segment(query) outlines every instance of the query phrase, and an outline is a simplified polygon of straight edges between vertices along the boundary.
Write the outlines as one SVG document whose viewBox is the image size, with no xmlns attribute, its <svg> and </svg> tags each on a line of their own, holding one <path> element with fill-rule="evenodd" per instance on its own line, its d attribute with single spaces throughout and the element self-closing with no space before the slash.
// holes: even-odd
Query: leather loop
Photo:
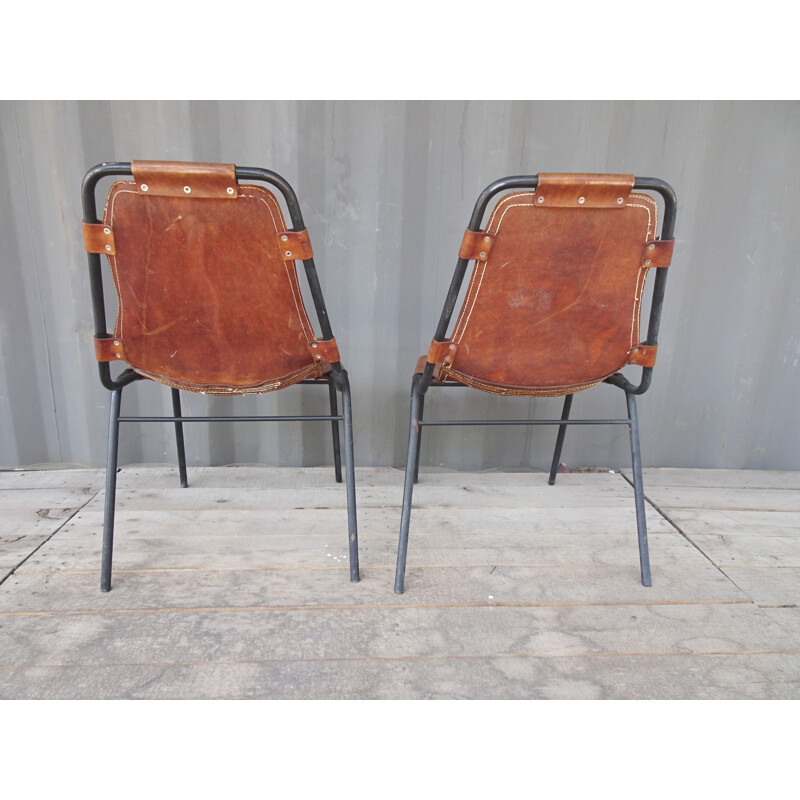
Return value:
<svg viewBox="0 0 800 800">
<path fill-rule="evenodd" d="M 629 364 L 647 367 L 653 367 L 655 363 L 657 352 L 657 345 L 649 346 L 645 344 L 640 344 L 633 347 L 630 352 L 628 362 Z"/>
<path fill-rule="evenodd" d="M 467 260 L 487 261 L 494 240 L 494 236 L 483 231 L 471 231 L 467 229 L 462 240 L 459 252 L 459 258 Z"/>
<path fill-rule="evenodd" d="M 119 337 L 110 337 L 106 338 L 94 338 L 95 345 L 96 361 L 101 362 L 120 361 L 125 359 L 124 348 L 122 341 Z"/>
<path fill-rule="evenodd" d="M 143 161 L 132 161 L 131 168 L 139 194 L 191 198 L 236 199 L 238 193 L 234 164 L 225 164 Z"/>
<path fill-rule="evenodd" d="M 335 338 L 330 340 L 315 340 L 308 343 L 309 349 L 315 361 L 326 361 L 330 363 L 336 363 L 340 361 L 340 356 Z"/>
<path fill-rule="evenodd" d="M 650 267 L 665 268 L 670 266 L 674 247 L 674 239 L 664 241 L 656 240 L 647 242 L 644 247 L 642 262 L 643 267 Z"/>
<path fill-rule="evenodd" d="M 567 174 L 557 174 L 541 173 L 538 177 L 537 188 L 535 194 L 535 205 L 545 207 L 584 208 L 609 208 L 616 207 L 623 208 L 633 188 L 636 176 L 630 175 Z"/>
<path fill-rule="evenodd" d="M 300 231 L 283 231 L 278 234 L 278 241 L 282 256 L 285 261 L 300 260 L 307 260 L 313 258 L 313 253 L 307 229 Z"/>
<path fill-rule="evenodd" d="M 113 229 L 109 226 L 101 224 L 94 224 L 83 222 L 83 234 L 84 246 L 87 252 L 111 255 L 116 253 L 115 239 Z"/>
<path fill-rule="evenodd" d="M 450 341 L 439 342 L 432 340 L 428 353 L 427 359 L 428 363 L 438 364 L 440 363 L 446 366 L 452 365 L 458 346 L 457 343 Z"/>
</svg>

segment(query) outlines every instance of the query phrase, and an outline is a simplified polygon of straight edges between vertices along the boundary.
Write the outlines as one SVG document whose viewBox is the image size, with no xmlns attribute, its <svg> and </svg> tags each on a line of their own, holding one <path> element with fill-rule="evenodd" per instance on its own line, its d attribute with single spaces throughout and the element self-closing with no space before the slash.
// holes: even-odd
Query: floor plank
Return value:
<svg viewBox="0 0 800 800">
<path fill-rule="evenodd" d="M 0 698 L 212 698 L 800 698 L 800 507 L 797 503 L 798 474 L 692 470 L 646 470 L 645 490 L 658 507 L 647 506 L 654 586 L 641 587 L 632 488 L 619 472 L 564 473 L 551 488 L 542 472 L 425 473 L 415 490 L 405 594 L 395 595 L 393 583 L 403 472 L 392 469 L 357 470 L 362 581 L 353 585 L 347 578 L 345 488 L 334 483 L 332 468 L 277 469 L 249 465 L 189 469 L 190 489 L 180 489 L 174 466 L 139 466 L 120 470 L 113 591 L 101 594 L 98 583 L 103 499 L 101 470 L 30 471 L 0 474 L 0 552 L 23 561 L 0 585 Z"/>
</svg>

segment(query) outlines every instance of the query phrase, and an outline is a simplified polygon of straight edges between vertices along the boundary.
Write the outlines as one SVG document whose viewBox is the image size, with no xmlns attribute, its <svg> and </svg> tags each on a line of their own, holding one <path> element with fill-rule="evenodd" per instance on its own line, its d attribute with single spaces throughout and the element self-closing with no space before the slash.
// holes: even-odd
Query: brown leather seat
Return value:
<svg viewBox="0 0 800 800">
<path fill-rule="evenodd" d="M 316 273 L 311 245 L 293 190 L 281 177 L 267 171 L 220 164 L 159 162 L 136 162 L 93 167 L 84 183 L 84 243 L 90 255 L 96 331 L 95 347 L 103 384 L 117 394 L 132 380 L 147 378 L 172 387 L 182 484 L 187 486 L 178 390 L 224 395 L 258 393 L 279 390 L 300 382 L 317 382 L 330 388 L 332 422 L 336 479 L 341 482 L 338 421 L 344 421 L 348 467 L 349 541 L 355 542 L 355 497 L 352 482 L 352 439 L 349 386 L 330 327 Z M 119 306 L 113 336 L 106 333 L 99 255 L 107 255 Z M 113 183 L 107 197 L 102 223 L 95 219 L 93 190 L 100 175 L 128 173 L 133 179 Z M 323 333 L 316 336 L 301 296 L 295 261 L 302 260 Z M 110 552 L 113 524 L 113 487 L 109 487 L 112 503 L 106 522 L 108 558 L 104 563 L 103 589 L 110 589 Z M 239 182 L 239 176 L 269 183 L 280 189 L 294 225 L 287 227 L 277 196 L 263 185 Z M 111 378 L 108 364 L 117 361 L 131 366 L 115 380 Z M 357 550 L 351 549 L 351 579 L 358 580 Z M 338 415 L 335 392 L 343 392 L 344 414 Z M 112 402 L 112 433 L 118 423 L 118 402 Z M 117 444 L 112 434 L 109 453 Z"/>
<path fill-rule="evenodd" d="M 513 193 L 502 198 L 492 210 L 485 231 L 465 234 L 460 255 L 476 261 L 467 293 L 452 334 L 444 342 L 433 342 L 425 362 L 436 363 L 435 379 L 457 381 L 485 391 L 504 395 L 557 396 L 590 388 L 628 364 L 653 365 L 656 350 L 639 341 L 639 318 L 642 294 L 649 269 L 668 264 L 672 246 L 655 240 L 658 217 L 657 202 L 649 195 L 632 192 L 634 176 L 540 175 L 536 191 Z M 422 372 L 425 364 L 418 362 L 416 372 Z"/>
<path fill-rule="evenodd" d="M 573 394 L 606 381 L 625 390 L 629 418 L 599 421 L 631 427 L 642 582 L 650 585 L 635 399 L 648 388 L 657 350 L 657 334 L 667 270 L 671 260 L 676 203 L 673 189 L 658 179 L 636 179 L 633 175 L 542 174 L 497 180 L 481 194 L 461 245 L 458 264 L 438 327 L 427 355 L 418 360 L 414 373 L 408 459 L 395 590 L 402 593 L 413 485 L 418 475 L 421 426 L 436 424 L 558 424 L 560 428 L 549 482 L 554 483 L 566 425 L 594 422 L 568 419 Z M 424 396 L 431 386 L 458 383 L 493 394 L 517 396 L 566 396 L 561 419 L 548 421 L 423 420 Z M 658 271 L 647 339 L 640 342 L 640 311 L 647 274 Z M 460 312 L 449 336 L 447 331 L 469 260 L 475 263 Z M 633 386 L 618 371 L 629 364 L 645 367 L 640 386 Z M 481 223 L 490 198 L 512 188 L 493 207 L 484 228 Z M 659 238 L 659 206 L 649 190 L 663 196 L 666 211 Z"/>
</svg>

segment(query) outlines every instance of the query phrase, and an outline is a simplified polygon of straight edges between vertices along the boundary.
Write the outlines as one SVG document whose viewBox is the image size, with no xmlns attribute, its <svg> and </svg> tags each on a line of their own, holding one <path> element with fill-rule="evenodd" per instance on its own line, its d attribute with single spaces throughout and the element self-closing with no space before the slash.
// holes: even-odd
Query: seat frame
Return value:
<svg viewBox="0 0 800 800">
<path fill-rule="evenodd" d="M 116 486 L 119 442 L 119 425 L 123 422 L 172 422 L 175 427 L 180 484 L 185 489 L 188 485 L 183 428 L 183 422 L 232 422 L 255 421 L 266 422 L 331 421 L 335 477 L 337 483 L 342 483 L 342 457 L 338 423 L 343 423 L 345 480 L 348 515 L 348 537 L 350 581 L 359 581 L 359 571 L 351 393 L 347 372 L 338 361 L 331 364 L 331 372 L 319 378 L 300 380 L 298 384 L 328 386 L 330 415 L 182 416 L 179 390 L 171 386 L 173 416 L 120 416 L 123 388 L 136 381 L 149 379 L 127 367 L 113 379 L 109 362 L 98 362 L 100 381 L 111 393 L 108 436 L 101 574 L 101 591 L 108 592 L 111 588 Z M 82 186 L 83 222 L 97 225 L 96 187 L 101 179 L 108 177 L 133 175 L 131 162 L 107 162 L 95 166 L 86 173 Z M 236 166 L 235 171 L 236 180 L 260 181 L 276 187 L 284 198 L 294 230 L 303 231 L 305 227 L 296 194 L 288 182 L 279 175 L 266 169 Z M 100 254 L 88 252 L 88 259 L 95 337 L 102 340 L 108 337 Z M 332 340 L 333 336 L 313 257 L 302 261 L 323 340 Z M 337 391 L 342 393 L 342 413 L 338 412 Z"/>
<path fill-rule="evenodd" d="M 629 430 L 641 576 L 643 586 L 651 586 L 651 576 L 646 525 L 636 396 L 645 393 L 651 384 L 653 367 L 643 367 L 639 385 L 632 384 L 618 371 L 602 381 L 618 387 L 625 393 L 628 416 L 620 419 L 569 419 L 574 393 L 566 393 L 560 420 L 505 420 L 423 419 L 425 395 L 430 388 L 473 388 L 457 382 L 434 382 L 435 363 L 428 360 L 422 372 L 412 378 L 409 434 L 394 591 L 399 594 L 403 593 L 406 567 L 413 487 L 418 480 L 422 429 L 426 426 L 488 425 L 558 425 L 558 431 L 548 482 L 551 486 L 555 483 L 567 425 L 627 425 Z M 538 175 L 508 177 L 492 182 L 480 195 L 474 207 L 467 231 L 478 232 L 490 200 L 503 191 L 526 189 L 535 190 L 538 184 Z M 677 207 L 677 199 L 673 188 L 663 180 L 645 177 L 636 177 L 632 189 L 658 193 L 664 200 L 664 211 L 659 238 L 664 241 L 673 239 Z M 448 328 L 469 263 L 467 258 L 459 257 L 433 340 L 439 343 L 446 341 Z M 657 269 L 653 287 L 646 344 L 653 347 L 657 344 L 668 269 Z"/>
</svg>

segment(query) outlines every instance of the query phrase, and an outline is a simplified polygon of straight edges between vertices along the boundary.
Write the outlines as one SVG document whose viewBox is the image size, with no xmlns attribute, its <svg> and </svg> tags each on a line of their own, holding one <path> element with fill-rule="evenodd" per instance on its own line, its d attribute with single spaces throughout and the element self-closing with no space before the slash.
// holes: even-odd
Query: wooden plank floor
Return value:
<svg viewBox="0 0 800 800">
<path fill-rule="evenodd" d="M 423 473 L 415 494 L 405 595 L 394 595 L 393 579 L 403 475 L 396 469 L 357 470 L 362 579 L 357 585 L 348 581 L 345 492 L 328 469 L 190 468 L 190 487 L 182 490 L 172 467 L 126 467 L 119 474 L 113 591 L 99 593 L 99 567 L 103 509 L 102 470 L 0 472 L 0 698 L 799 698 L 800 683 L 800 473 L 647 469 L 645 476 L 653 587 L 640 586 L 632 488 L 624 475 L 606 472 L 562 474 L 551 488 L 542 473 Z"/>
</svg>

